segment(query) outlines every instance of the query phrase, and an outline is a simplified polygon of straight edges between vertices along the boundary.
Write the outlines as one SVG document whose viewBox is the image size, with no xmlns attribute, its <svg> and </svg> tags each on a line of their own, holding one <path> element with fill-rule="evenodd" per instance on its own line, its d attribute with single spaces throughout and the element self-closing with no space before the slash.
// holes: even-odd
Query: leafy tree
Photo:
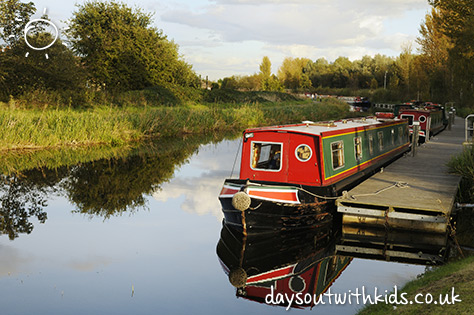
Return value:
<svg viewBox="0 0 474 315">
<path fill-rule="evenodd" d="M 445 35 L 451 44 L 448 48 L 448 60 L 447 64 L 452 72 L 451 80 L 452 84 L 450 89 L 456 89 L 457 94 L 461 103 L 468 101 L 472 103 L 474 95 L 474 86 L 471 79 L 474 75 L 474 1 L 470 0 L 434 0 L 429 2 L 436 10 L 436 14 L 432 16 L 435 29 Z M 463 95 L 467 96 L 463 100 Z"/>
<path fill-rule="evenodd" d="M 417 38 L 417 42 L 420 46 L 424 72 L 428 75 L 430 99 L 435 99 L 445 101 L 452 99 L 454 95 L 452 93 L 453 87 L 451 83 L 452 73 L 449 63 L 449 50 L 453 48 L 453 44 L 450 38 L 442 32 L 442 26 L 439 9 L 433 8 L 430 13 L 426 14 L 425 19 L 420 28 L 420 37 Z"/>
<path fill-rule="evenodd" d="M 282 64 L 278 71 L 278 77 L 281 82 L 285 88 L 296 90 L 299 89 L 305 89 L 311 87 L 311 83 L 307 69 L 308 64 L 311 63 L 311 60 L 304 58 L 294 58 L 288 57 L 284 59 Z"/>
<path fill-rule="evenodd" d="M 30 18 L 36 11 L 36 9 L 33 2 L 23 3 L 18 0 L 2 0 L 0 3 L 0 37 L 7 45 L 11 47 L 20 40 L 24 33 L 24 29 Z"/>
<path fill-rule="evenodd" d="M 315 61 L 308 63 L 306 67 L 307 73 L 313 87 L 330 87 L 332 79 L 329 62 L 324 58 L 320 58 Z"/>
<path fill-rule="evenodd" d="M 18 27 L 2 20 L 2 38 L 9 44 L 0 53 L 0 99 L 5 101 L 11 96 L 18 96 L 33 90 L 57 90 L 65 98 L 70 91 L 75 91 L 85 88 L 85 78 L 84 73 L 77 59 L 67 47 L 63 45 L 60 39 L 56 40 L 53 45 L 46 50 L 32 50 L 25 41 L 24 33 L 20 35 L 19 27 L 27 24 L 30 17 L 36 10 L 33 3 L 24 4 L 15 0 L 11 0 L 0 3 L 0 15 L 12 19 L 21 19 Z M 43 47 L 55 40 L 52 35 L 46 31 L 42 25 L 35 25 L 35 29 L 27 34 L 27 41 L 34 47 Z M 49 19 L 46 15 L 42 19 Z"/>
<path fill-rule="evenodd" d="M 48 58 L 47 59 L 44 51 L 31 50 L 22 39 L 18 44 L 0 54 L 0 61 L 5 72 L 3 84 L 4 92 L 7 96 L 10 95 L 16 96 L 35 89 L 41 89 L 61 91 L 70 90 L 81 90 L 85 88 L 85 75 L 77 59 L 67 47 L 58 39 L 53 46 L 47 49 Z M 41 33 L 29 37 L 29 42 L 33 45 L 38 47 L 41 46 L 40 42 L 51 41 L 52 39 L 50 33 Z"/>
<path fill-rule="evenodd" d="M 167 39 L 163 32 L 152 26 L 152 15 L 144 12 L 140 9 L 130 9 L 124 3 L 92 1 L 79 6 L 69 23 L 69 29 L 67 34 L 74 51 L 81 57 L 93 83 L 110 90 L 125 90 L 140 89 L 150 86 L 172 84 L 197 86 L 200 81 L 187 64 L 179 58 L 178 47 L 174 42 Z"/>
<path fill-rule="evenodd" d="M 264 79 L 268 79 L 271 75 L 271 62 L 268 56 L 264 56 L 260 65 L 260 72 L 262 76 Z"/>
<path fill-rule="evenodd" d="M 270 90 L 269 86 L 269 82 L 271 75 L 271 64 L 270 60 L 268 56 L 264 56 L 260 65 L 261 86 L 262 90 L 266 91 Z"/>
</svg>

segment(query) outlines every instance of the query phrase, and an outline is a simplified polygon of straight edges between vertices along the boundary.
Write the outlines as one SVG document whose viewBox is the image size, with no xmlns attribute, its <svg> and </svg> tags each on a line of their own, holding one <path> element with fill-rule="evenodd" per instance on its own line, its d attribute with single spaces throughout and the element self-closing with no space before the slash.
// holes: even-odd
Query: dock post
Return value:
<svg viewBox="0 0 474 315">
<path fill-rule="evenodd" d="M 413 122 L 413 127 L 412 144 L 411 148 L 412 152 L 412 157 L 416 156 L 416 148 L 418 144 L 419 134 L 420 128 L 420 124 L 418 121 L 414 121 L 416 122 Z"/>
<path fill-rule="evenodd" d="M 452 127 L 453 121 L 453 116 L 454 116 L 452 111 L 449 111 L 448 125 L 448 129 L 450 132 Z"/>
</svg>

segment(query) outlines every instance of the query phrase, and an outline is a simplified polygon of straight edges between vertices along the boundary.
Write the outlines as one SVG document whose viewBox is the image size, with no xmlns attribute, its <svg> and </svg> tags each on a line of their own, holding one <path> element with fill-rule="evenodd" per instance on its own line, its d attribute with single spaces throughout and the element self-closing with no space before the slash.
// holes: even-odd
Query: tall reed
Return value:
<svg viewBox="0 0 474 315">
<path fill-rule="evenodd" d="M 68 109 L 31 110 L 17 109 L 0 109 L 0 150 L 11 149 L 38 148 L 77 145 L 90 145 L 97 144 L 120 145 L 132 141 L 136 141 L 148 137 L 173 137 L 185 134 L 204 134 L 217 132 L 240 131 L 248 127 L 252 127 L 273 124 L 297 123 L 306 120 L 327 120 L 347 117 L 349 113 L 347 105 L 337 102 L 329 101 L 321 103 L 310 103 L 290 105 L 284 104 L 271 106 L 256 104 L 247 104 L 229 107 L 197 106 L 159 107 L 101 107 L 88 110 Z"/>
</svg>

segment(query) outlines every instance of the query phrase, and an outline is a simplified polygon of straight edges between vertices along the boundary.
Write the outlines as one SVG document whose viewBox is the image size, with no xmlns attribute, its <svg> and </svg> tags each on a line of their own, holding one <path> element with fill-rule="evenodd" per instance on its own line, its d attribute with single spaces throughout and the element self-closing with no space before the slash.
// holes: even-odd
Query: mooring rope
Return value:
<svg viewBox="0 0 474 315">
<path fill-rule="evenodd" d="M 234 170 L 236 164 L 237 158 L 239 154 L 241 145 L 242 145 L 242 138 L 239 142 L 238 150 L 237 151 L 234 161 L 232 169 L 230 176 L 230 178 L 232 178 Z"/>
<path fill-rule="evenodd" d="M 335 200 L 341 197 L 343 196 L 341 196 L 331 197 L 318 195 L 304 189 L 305 188 L 299 187 L 295 187 L 299 190 L 315 197 L 322 199 Z"/>
<path fill-rule="evenodd" d="M 378 194 L 395 187 L 400 188 L 408 188 L 410 187 L 408 183 L 404 182 L 397 182 L 387 187 L 383 188 L 379 190 L 374 193 L 361 194 L 355 195 L 351 195 L 352 200 L 353 199 L 358 199 L 355 197 L 368 196 L 376 195 Z"/>
</svg>

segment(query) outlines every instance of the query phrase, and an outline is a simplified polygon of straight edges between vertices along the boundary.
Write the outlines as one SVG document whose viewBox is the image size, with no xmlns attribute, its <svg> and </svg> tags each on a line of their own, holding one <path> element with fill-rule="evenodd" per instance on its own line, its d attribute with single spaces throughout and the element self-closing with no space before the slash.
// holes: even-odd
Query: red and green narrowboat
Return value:
<svg viewBox="0 0 474 315">
<path fill-rule="evenodd" d="M 351 187 L 405 152 L 409 149 L 408 124 L 406 120 L 390 119 L 361 118 L 343 120 L 332 122 L 305 122 L 298 124 L 247 129 L 243 134 L 240 174 L 239 179 L 226 179 L 219 197 L 226 223 L 246 231 L 273 230 L 303 228 L 317 224 L 325 217 L 332 200 Z"/>
<path fill-rule="evenodd" d="M 441 106 L 430 103 L 426 103 L 421 107 L 417 107 L 402 105 L 397 112 L 399 119 L 407 119 L 409 124 L 410 134 L 414 133 L 413 132 L 413 122 L 419 122 L 420 127 L 419 136 L 419 142 L 423 143 L 432 136 L 440 132 L 446 127 L 447 123 L 446 116 L 444 110 Z"/>
</svg>

